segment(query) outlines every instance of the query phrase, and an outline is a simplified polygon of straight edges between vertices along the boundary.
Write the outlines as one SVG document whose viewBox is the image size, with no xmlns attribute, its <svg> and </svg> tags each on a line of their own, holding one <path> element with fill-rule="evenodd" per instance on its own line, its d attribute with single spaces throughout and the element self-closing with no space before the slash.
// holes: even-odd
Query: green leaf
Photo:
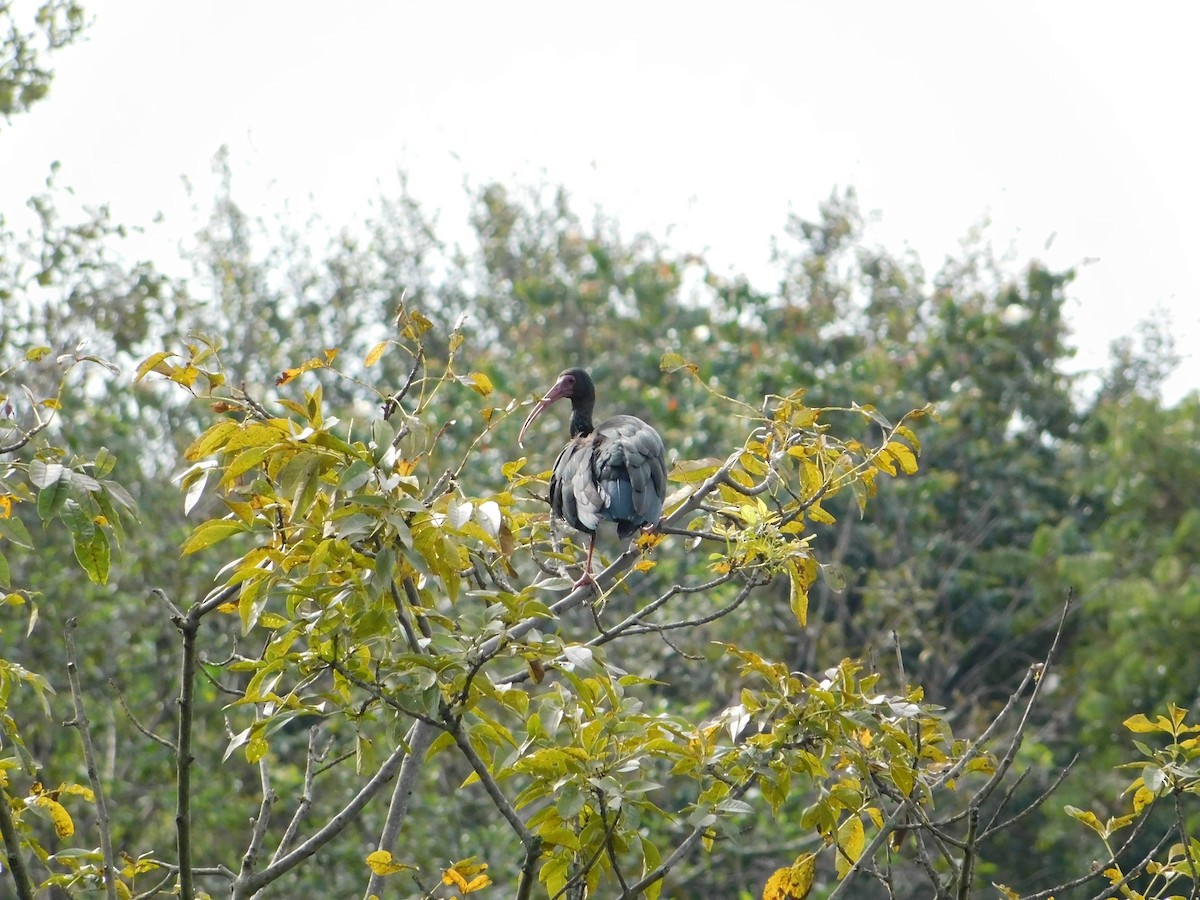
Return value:
<svg viewBox="0 0 1200 900">
<path fill-rule="evenodd" d="M 265 457 L 270 448 L 262 446 L 256 446 L 243 451 L 228 465 L 220 483 L 222 487 L 229 485 L 239 477 L 259 464 Z"/>
<path fill-rule="evenodd" d="M 95 528 L 89 540 L 78 533 L 75 538 L 74 545 L 75 556 L 89 577 L 96 584 L 106 584 L 110 566 L 110 547 L 106 532 L 101 528 Z"/>
<path fill-rule="evenodd" d="M 60 463 L 48 463 L 39 459 L 35 459 L 29 465 L 28 473 L 30 482 L 37 487 L 43 489 L 59 481 L 67 470 Z"/>
<path fill-rule="evenodd" d="M 0 587 L 7 588 L 11 587 L 11 574 L 9 565 L 3 553 L 0 553 Z"/>
<path fill-rule="evenodd" d="M 39 492 L 37 500 L 37 507 L 39 515 L 43 522 L 48 522 L 59 512 L 68 498 L 69 492 L 69 472 L 66 477 L 57 478 Z"/>
<path fill-rule="evenodd" d="M 27 550 L 33 550 L 34 546 L 31 538 L 22 520 L 15 518 L 0 519 L 0 537 L 4 537 L 15 545 Z"/>
<path fill-rule="evenodd" d="M 694 376 L 698 374 L 698 366 L 687 362 L 681 354 L 677 353 L 667 353 L 662 356 L 660 360 L 660 370 L 663 371 L 675 372 L 681 369 L 686 369 Z"/>
<path fill-rule="evenodd" d="M 181 555 L 187 555 L 205 549 L 235 534 L 242 533 L 248 530 L 241 522 L 225 519 L 207 521 L 196 528 L 181 549 Z"/>
</svg>

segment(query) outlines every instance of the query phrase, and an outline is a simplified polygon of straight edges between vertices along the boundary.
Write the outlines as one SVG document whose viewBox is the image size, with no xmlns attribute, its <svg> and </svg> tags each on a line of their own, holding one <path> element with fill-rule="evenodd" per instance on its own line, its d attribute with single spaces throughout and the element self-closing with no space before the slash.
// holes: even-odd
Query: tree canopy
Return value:
<svg viewBox="0 0 1200 900">
<path fill-rule="evenodd" d="M 1095 391 L 1072 375 L 1065 308 L 1073 272 L 999 262 L 980 238 L 930 276 L 915 258 L 872 245 L 854 191 L 834 192 L 811 219 L 793 216 L 775 247 L 778 283 L 766 287 L 599 216 L 584 218 L 565 189 L 487 183 L 472 193 L 472 244 L 451 247 L 405 182 L 325 245 L 287 221 L 259 221 L 242 211 L 219 153 L 222 187 L 188 251 L 189 278 L 121 253 L 126 229 L 103 208 L 66 213 L 55 177 L 31 203 L 37 226 L 22 234 L 0 223 L 0 634 L 0 833 L 7 857 L 0 883 L 17 896 L 338 896 L 759 897 L 1181 897 L 1197 890 L 1195 668 L 1200 462 L 1195 395 L 1168 406 L 1157 392 L 1174 356 L 1168 337 L 1149 326 L 1118 346 Z M 515 434 L 534 393 L 570 364 L 593 373 L 602 409 L 633 413 L 656 425 L 669 447 L 669 493 L 661 525 L 627 543 L 601 534 L 597 586 L 574 587 L 583 542 L 549 518 L 545 480 L 567 428 L 547 413 L 522 451 Z M 33 22 L 10 25 L 0 89 L 5 125 L 43 97 L 51 75 L 44 59 L 84 27 L 76 5 L 44 3 Z"/>
</svg>

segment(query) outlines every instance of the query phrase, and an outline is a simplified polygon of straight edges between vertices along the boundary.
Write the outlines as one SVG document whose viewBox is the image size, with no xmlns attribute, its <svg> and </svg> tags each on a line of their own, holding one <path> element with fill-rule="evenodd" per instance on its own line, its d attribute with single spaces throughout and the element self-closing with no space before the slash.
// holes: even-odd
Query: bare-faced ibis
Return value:
<svg viewBox="0 0 1200 900">
<path fill-rule="evenodd" d="M 655 429 L 637 417 L 618 414 L 593 427 L 595 388 L 591 377 L 581 368 L 571 368 L 561 373 L 553 386 L 535 406 L 521 428 L 517 443 L 522 446 L 525 432 L 546 407 L 561 397 L 571 400 L 570 439 L 554 463 L 550 485 L 551 516 L 565 520 L 570 527 L 591 535 L 584 572 L 575 587 L 594 581 L 591 571 L 597 528 L 601 520 L 615 521 L 619 538 L 627 539 L 643 527 L 657 524 L 662 513 L 666 484 L 665 448 L 661 437 Z"/>
</svg>

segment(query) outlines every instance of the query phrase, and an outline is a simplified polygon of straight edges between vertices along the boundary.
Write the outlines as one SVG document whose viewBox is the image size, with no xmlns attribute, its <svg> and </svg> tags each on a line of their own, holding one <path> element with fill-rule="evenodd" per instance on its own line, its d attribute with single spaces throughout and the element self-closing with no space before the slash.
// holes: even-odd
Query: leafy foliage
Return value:
<svg viewBox="0 0 1200 900">
<path fill-rule="evenodd" d="M 6 644 L 0 667 L 0 823 L 14 884 L 81 895 L 250 894 L 269 883 L 296 895 L 327 894 L 622 896 L 969 896 L 1005 883 L 1042 897 L 1124 890 L 1166 898 L 1194 883 L 1194 655 L 1197 457 L 1195 397 L 1169 407 L 1155 395 L 1174 352 L 1154 328 L 1120 345 L 1092 397 L 1065 371 L 1071 352 L 1063 311 L 1073 274 L 999 262 L 977 238 L 929 278 L 916 260 L 873 246 L 853 192 L 832 195 L 811 220 L 793 216 L 774 251 L 779 281 L 769 289 L 578 212 L 566 191 L 484 185 L 473 193 L 474 245 L 449 248 L 405 186 L 328 241 L 246 215 L 233 199 L 225 154 L 217 156 L 221 190 L 189 253 L 193 277 L 179 282 L 116 251 L 126 231 L 103 207 L 64 211 L 53 172 L 26 236 L 0 229 L 0 572 Z M 626 548 L 602 537 L 601 594 L 571 589 L 581 548 L 547 518 L 545 473 L 561 436 L 516 457 L 510 416 L 565 364 L 589 366 L 608 405 L 654 421 L 674 453 L 665 523 Z M 83 18 L 72 4 L 46 4 L 33 29 L 12 31 L 11 113 L 38 100 L 50 74 L 34 56 L 72 40 Z M 1062 619 L 1068 588 L 1080 612 Z"/>
</svg>

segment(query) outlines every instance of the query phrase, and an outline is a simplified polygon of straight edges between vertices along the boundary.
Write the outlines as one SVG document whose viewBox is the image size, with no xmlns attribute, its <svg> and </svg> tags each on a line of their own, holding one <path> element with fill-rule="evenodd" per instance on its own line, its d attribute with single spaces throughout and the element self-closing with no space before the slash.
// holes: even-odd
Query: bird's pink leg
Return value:
<svg viewBox="0 0 1200 900">
<path fill-rule="evenodd" d="M 573 583 L 573 588 L 578 588 L 586 584 L 596 585 L 596 581 L 592 573 L 592 562 L 597 534 L 593 533 L 591 537 L 583 574 Z"/>
</svg>

